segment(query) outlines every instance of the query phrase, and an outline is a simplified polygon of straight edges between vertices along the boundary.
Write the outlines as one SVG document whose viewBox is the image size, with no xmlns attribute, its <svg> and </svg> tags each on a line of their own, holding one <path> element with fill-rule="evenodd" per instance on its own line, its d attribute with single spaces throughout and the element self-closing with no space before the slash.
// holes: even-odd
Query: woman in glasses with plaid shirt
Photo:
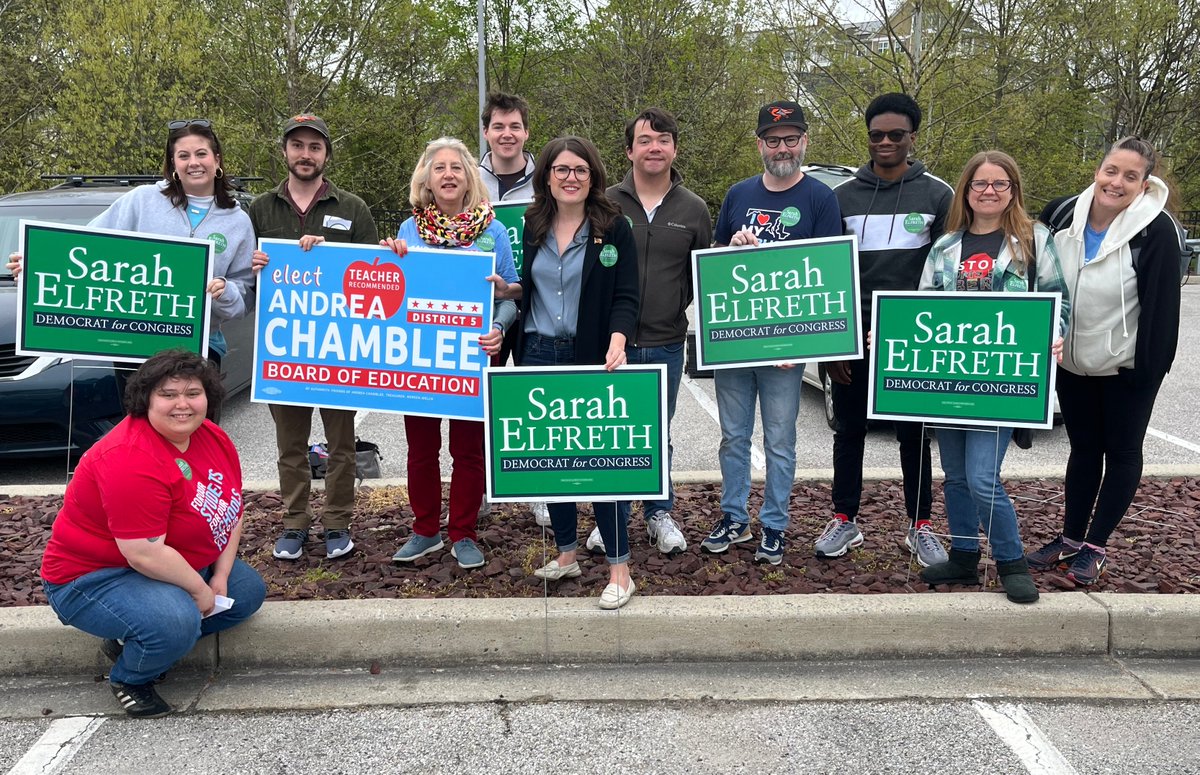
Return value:
<svg viewBox="0 0 1200 775">
<path fill-rule="evenodd" d="M 920 290 L 1018 292 L 1063 292 L 1059 332 L 1064 331 L 1069 308 L 1062 273 L 1049 230 L 1026 214 L 1019 168 L 1013 158 L 999 151 L 983 151 L 970 158 L 960 177 L 947 215 L 947 232 L 936 242 L 929 253 L 919 286 Z M 935 430 L 944 477 L 943 490 L 947 520 L 952 536 L 948 560 L 922 569 L 920 578 L 931 584 L 979 584 L 980 530 L 987 536 L 1000 581 L 1010 601 L 1030 604 L 1040 597 L 1026 562 L 1015 509 L 998 476 L 1013 431 L 1012 427 L 939 427 Z"/>
</svg>

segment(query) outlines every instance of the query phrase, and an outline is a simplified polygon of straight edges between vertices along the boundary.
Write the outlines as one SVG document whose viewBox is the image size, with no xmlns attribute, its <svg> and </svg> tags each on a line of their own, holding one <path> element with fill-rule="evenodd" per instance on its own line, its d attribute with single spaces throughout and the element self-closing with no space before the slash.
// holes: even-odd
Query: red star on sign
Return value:
<svg viewBox="0 0 1200 775">
<path fill-rule="evenodd" d="M 428 302 L 427 304 L 427 308 L 429 309 L 433 309 L 434 306 L 432 302 Z"/>
<path fill-rule="evenodd" d="M 419 306 L 419 302 L 415 300 L 413 300 L 412 304 L 413 308 L 418 308 Z"/>
<path fill-rule="evenodd" d="M 443 303 L 442 305 L 442 309 L 444 310 L 448 310 L 449 308 L 449 304 L 447 303 Z"/>
<path fill-rule="evenodd" d="M 457 306 L 457 311 L 463 311 L 465 305 L 459 304 Z"/>
<path fill-rule="evenodd" d="M 472 305 L 471 311 L 474 312 L 478 311 L 478 305 Z"/>
</svg>

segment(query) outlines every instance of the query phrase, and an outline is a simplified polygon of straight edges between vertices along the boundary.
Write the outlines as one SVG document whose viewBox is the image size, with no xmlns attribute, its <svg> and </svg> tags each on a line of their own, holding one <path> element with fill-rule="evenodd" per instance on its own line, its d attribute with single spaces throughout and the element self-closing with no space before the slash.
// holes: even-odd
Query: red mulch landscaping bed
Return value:
<svg viewBox="0 0 1200 775">
<path fill-rule="evenodd" d="M 421 597 L 537 597 L 544 594 L 543 582 L 530 572 L 555 556 L 551 533 L 537 526 L 525 504 L 497 504 L 479 523 L 479 541 L 489 563 L 476 570 L 461 570 L 447 549 L 400 568 L 389 558 L 409 535 L 412 518 L 404 487 L 363 487 L 359 490 L 353 534 L 357 549 L 347 558 L 327 560 L 315 530 L 303 558 L 294 562 L 275 560 L 270 553 L 284 513 L 278 492 L 247 493 L 241 556 L 265 576 L 273 600 Z M 862 546 L 833 561 L 814 558 L 811 547 L 831 514 L 828 483 L 797 483 L 793 490 L 787 552 L 781 566 L 757 565 L 752 560 L 757 540 L 735 546 L 722 556 L 701 553 L 699 543 L 720 516 L 718 484 L 678 486 L 675 515 L 690 543 L 686 552 L 666 558 L 647 544 L 643 521 L 636 511 L 631 522 L 632 570 L 640 595 L 738 595 L 836 593 L 863 594 L 929 591 L 903 542 L 905 527 L 902 493 L 898 481 L 867 482 L 859 521 L 866 539 Z M 1200 501 L 1200 480 L 1179 478 L 1144 480 L 1133 507 L 1109 543 L 1109 571 L 1091 590 L 1114 592 L 1175 593 L 1200 591 L 1200 528 L 1194 523 Z M 0 496 L 0 547 L 5 561 L 0 569 L 0 606 L 44 605 L 38 572 L 41 555 L 62 497 Z M 1061 480 L 1009 481 L 1027 548 L 1035 548 L 1056 535 L 1061 524 Z M 608 579 L 603 558 L 581 554 L 582 577 L 550 584 L 550 595 L 597 596 Z M 1076 589 L 1061 572 L 1034 573 L 1041 591 Z M 946 531 L 939 487 L 935 485 L 935 530 Z M 580 545 L 593 526 L 589 507 L 583 506 L 580 522 Z M 953 587 L 957 590 L 1000 591 L 992 570 L 981 587 Z M 760 487 L 751 493 L 750 513 L 758 512 Z M 314 509 L 319 515 L 323 494 L 315 493 Z"/>
</svg>

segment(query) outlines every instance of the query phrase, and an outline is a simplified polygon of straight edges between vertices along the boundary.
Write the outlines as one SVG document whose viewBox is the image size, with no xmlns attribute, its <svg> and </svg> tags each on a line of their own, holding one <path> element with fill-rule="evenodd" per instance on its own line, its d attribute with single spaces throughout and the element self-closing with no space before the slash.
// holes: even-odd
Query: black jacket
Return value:
<svg viewBox="0 0 1200 775">
<path fill-rule="evenodd" d="M 612 332 L 619 332 L 632 339 L 639 308 L 637 253 L 631 229 L 623 216 L 617 216 L 603 236 L 591 236 L 585 252 L 575 343 L 575 363 L 582 365 L 604 364 Z M 520 333 L 514 352 L 514 358 L 519 366 L 523 355 L 524 329 L 523 322 L 529 319 L 532 302 L 538 290 L 533 281 L 532 267 L 537 259 L 540 245 L 532 242 L 530 234 L 526 231 L 523 244 L 524 258 L 521 280 L 522 288 Z M 601 250 L 606 245 L 613 245 L 617 251 L 617 262 L 607 268 L 599 260 Z"/>
<path fill-rule="evenodd" d="M 672 186 L 657 208 L 654 222 L 650 223 L 636 192 L 631 170 L 619 184 L 610 187 L 607 192 L 631 221 L 639 256 L 641 305 L 635 335 L 630 338 L 630 343 L 645 347 L 655 347 L 684 342 L 688 329 L 687 311 L 693 296 L 691 257 L 693 251 L 712 247 L 712 219 L 704 200 L 683 186 L 681 173 L 671 169 Z"/>
</svg>

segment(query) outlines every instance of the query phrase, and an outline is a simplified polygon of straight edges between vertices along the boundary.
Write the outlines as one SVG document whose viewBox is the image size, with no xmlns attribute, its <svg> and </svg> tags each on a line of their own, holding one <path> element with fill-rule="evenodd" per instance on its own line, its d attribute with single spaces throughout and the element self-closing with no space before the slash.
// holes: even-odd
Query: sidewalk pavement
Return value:
<svg viewBox="0 0 1200 775">
<path fill-rule="evenodd" d="M 639 596 L 617 612 L 600 611 L 589 598 L 475 599 L 371 599 L 343 601 L 269 602 L 245 625 L 201 642 L 184 664 L 200 670 L 441 668 L 631 662 L 635 663 L 722 662 L 734 655 L 739 662 L 1007 657 L 1200 657 L 1200 596 L 1068 592 L 1044 594 L 1034 606 L 1015 606 L 1002 595 L 981 592 L 868 595 L 787 595 L 744 597 Z M 61 624 L 48 607 L 0 608 L 0 677 L 106 672 L 96 639 Z M 1171 475 L 1197 475 L 1175 467 Z"/>
</svg>

